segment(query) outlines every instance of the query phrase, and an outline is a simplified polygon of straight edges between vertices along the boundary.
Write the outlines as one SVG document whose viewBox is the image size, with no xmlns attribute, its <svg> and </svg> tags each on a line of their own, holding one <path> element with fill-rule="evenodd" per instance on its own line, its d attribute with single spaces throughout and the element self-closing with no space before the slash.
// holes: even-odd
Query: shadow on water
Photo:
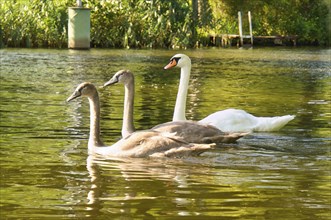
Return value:
<svg viewBox="0 0 331 220">
<path fill-rule="evenodd" d="M 313 156 L 330 153 L 330 150 L 327 143 L 331 144 L 331 138 L 307 138 L 299 136 L 288 136 L 281 133 L 257 133 L 247 137 L 243 140 L 240 140 L 240 143 L 257 149 L 262 149 L 270 151 L 280 152 L 284 152 L 289 153 L 293 155 L 304 156 Z"/>
</svg>

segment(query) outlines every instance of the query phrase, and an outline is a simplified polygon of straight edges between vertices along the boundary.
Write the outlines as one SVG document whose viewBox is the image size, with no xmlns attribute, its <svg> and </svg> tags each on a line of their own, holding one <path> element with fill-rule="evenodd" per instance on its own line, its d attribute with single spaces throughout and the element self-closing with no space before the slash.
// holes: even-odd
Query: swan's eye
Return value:
<svg viewBox="0 0 331 220">
<path fill-rule="evenodd" d="M 116 79 L 118 80 L 116 81 L 120 81 L 120 79 L 124 74 L 125 73 L 120 73 L 122 74 L 117 75 Z"/>
<path fill-rule="evenodd" d="M 174 58 L 176 60 L 177 64 L 181 58 L 182 57 L 178 57 Z"/>
<path fill-rule="evenodd" d="M 177 65 L 180 59 L 180 57 L 173 57 L 175 58 L 171 59 L 171 64 Z"/>
<path fill-rule="evenodd" d="M 175 65 L 178 65 L 178 63 L 181 58 L 179 57 L 175 57 L 174 60 L 176 63 Z"/>
</svg>

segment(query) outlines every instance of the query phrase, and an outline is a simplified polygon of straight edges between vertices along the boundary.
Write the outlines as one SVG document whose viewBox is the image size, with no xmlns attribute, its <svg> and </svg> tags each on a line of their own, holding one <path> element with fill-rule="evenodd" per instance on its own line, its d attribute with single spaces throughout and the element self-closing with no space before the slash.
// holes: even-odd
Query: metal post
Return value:
<svg viewBox="0 0 331 220">
<path fill-rule="evenodd" d="M 70 7 L 68 11 L 68 48 L 73 49 L 89 49 L 90 47 L 90 9 L 81 7 Z"/>
</svg>

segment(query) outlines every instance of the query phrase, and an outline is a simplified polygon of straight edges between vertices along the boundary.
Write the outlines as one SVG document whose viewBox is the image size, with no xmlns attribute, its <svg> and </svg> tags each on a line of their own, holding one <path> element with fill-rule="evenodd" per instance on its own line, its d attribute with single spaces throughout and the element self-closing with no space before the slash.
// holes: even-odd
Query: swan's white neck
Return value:
<svg viewBox="0 0 331 220">
<path fill-rule="evenodd" d="M 94 151 L 96 147 L 102 146 L 104 145 L 100 138 L 100 108 L 99 97 L 97 93 L 93 96 L 88 98 L 90 106 L 90 132 L 89 136 L 88 147 L 89 151 Z"/>
<path fill-rule="evenodd" d="M 176 103 L 173 117 L 173 121 L 187 120 L 186 119 L 185 115 L 186 111 L 186 102 L 188 89 L 190 74 L 191 68 L 191 64 L 184 65 L 186 66 L 181 67 L 181 71 L 179 87 L 177 95 Z"/>
<path fill-rule="evenodd" d="M 135 131 L 133 120 L 134 99 L 134 79 L 133 79 L 129 81 L 131 82 L 125 84 L 125 92 L 124 103 L 123 118 L 122 129 L 121 134 L 122 132 L 122 138 L 124 138 L 128 136 Z"/>
</svg>

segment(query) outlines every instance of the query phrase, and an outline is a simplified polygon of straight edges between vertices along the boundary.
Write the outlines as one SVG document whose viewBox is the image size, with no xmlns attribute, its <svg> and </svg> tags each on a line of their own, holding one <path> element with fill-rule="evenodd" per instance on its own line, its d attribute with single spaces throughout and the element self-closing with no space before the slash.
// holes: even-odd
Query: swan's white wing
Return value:
<svg viewBox="0 0 331 220">
<path fill-rule="evenodd" d="M 290 115 L 270 117 L 256 117 L 242 110 L 234 109 L 227 109 L 225 110 L 216 112 L 199 121 L 199 122 L 212 125 L 225 132 L 241 132 L 264 131 L 276 131 L 280 129 L 286 125 L 289 121 L 293 120 L 295 116 Z"/>
<path fill-rule="evenodd" d="M 242 110 L 232 109 L 228 109 L 220 111 L 214 113 L 199 121 L 201 123 L 213 125 L 222 131 L 227 132 L 248 132 L 253 131 L 256 126 L 258 123 L 258 119 L 254 116 Z"/>
</svg>

